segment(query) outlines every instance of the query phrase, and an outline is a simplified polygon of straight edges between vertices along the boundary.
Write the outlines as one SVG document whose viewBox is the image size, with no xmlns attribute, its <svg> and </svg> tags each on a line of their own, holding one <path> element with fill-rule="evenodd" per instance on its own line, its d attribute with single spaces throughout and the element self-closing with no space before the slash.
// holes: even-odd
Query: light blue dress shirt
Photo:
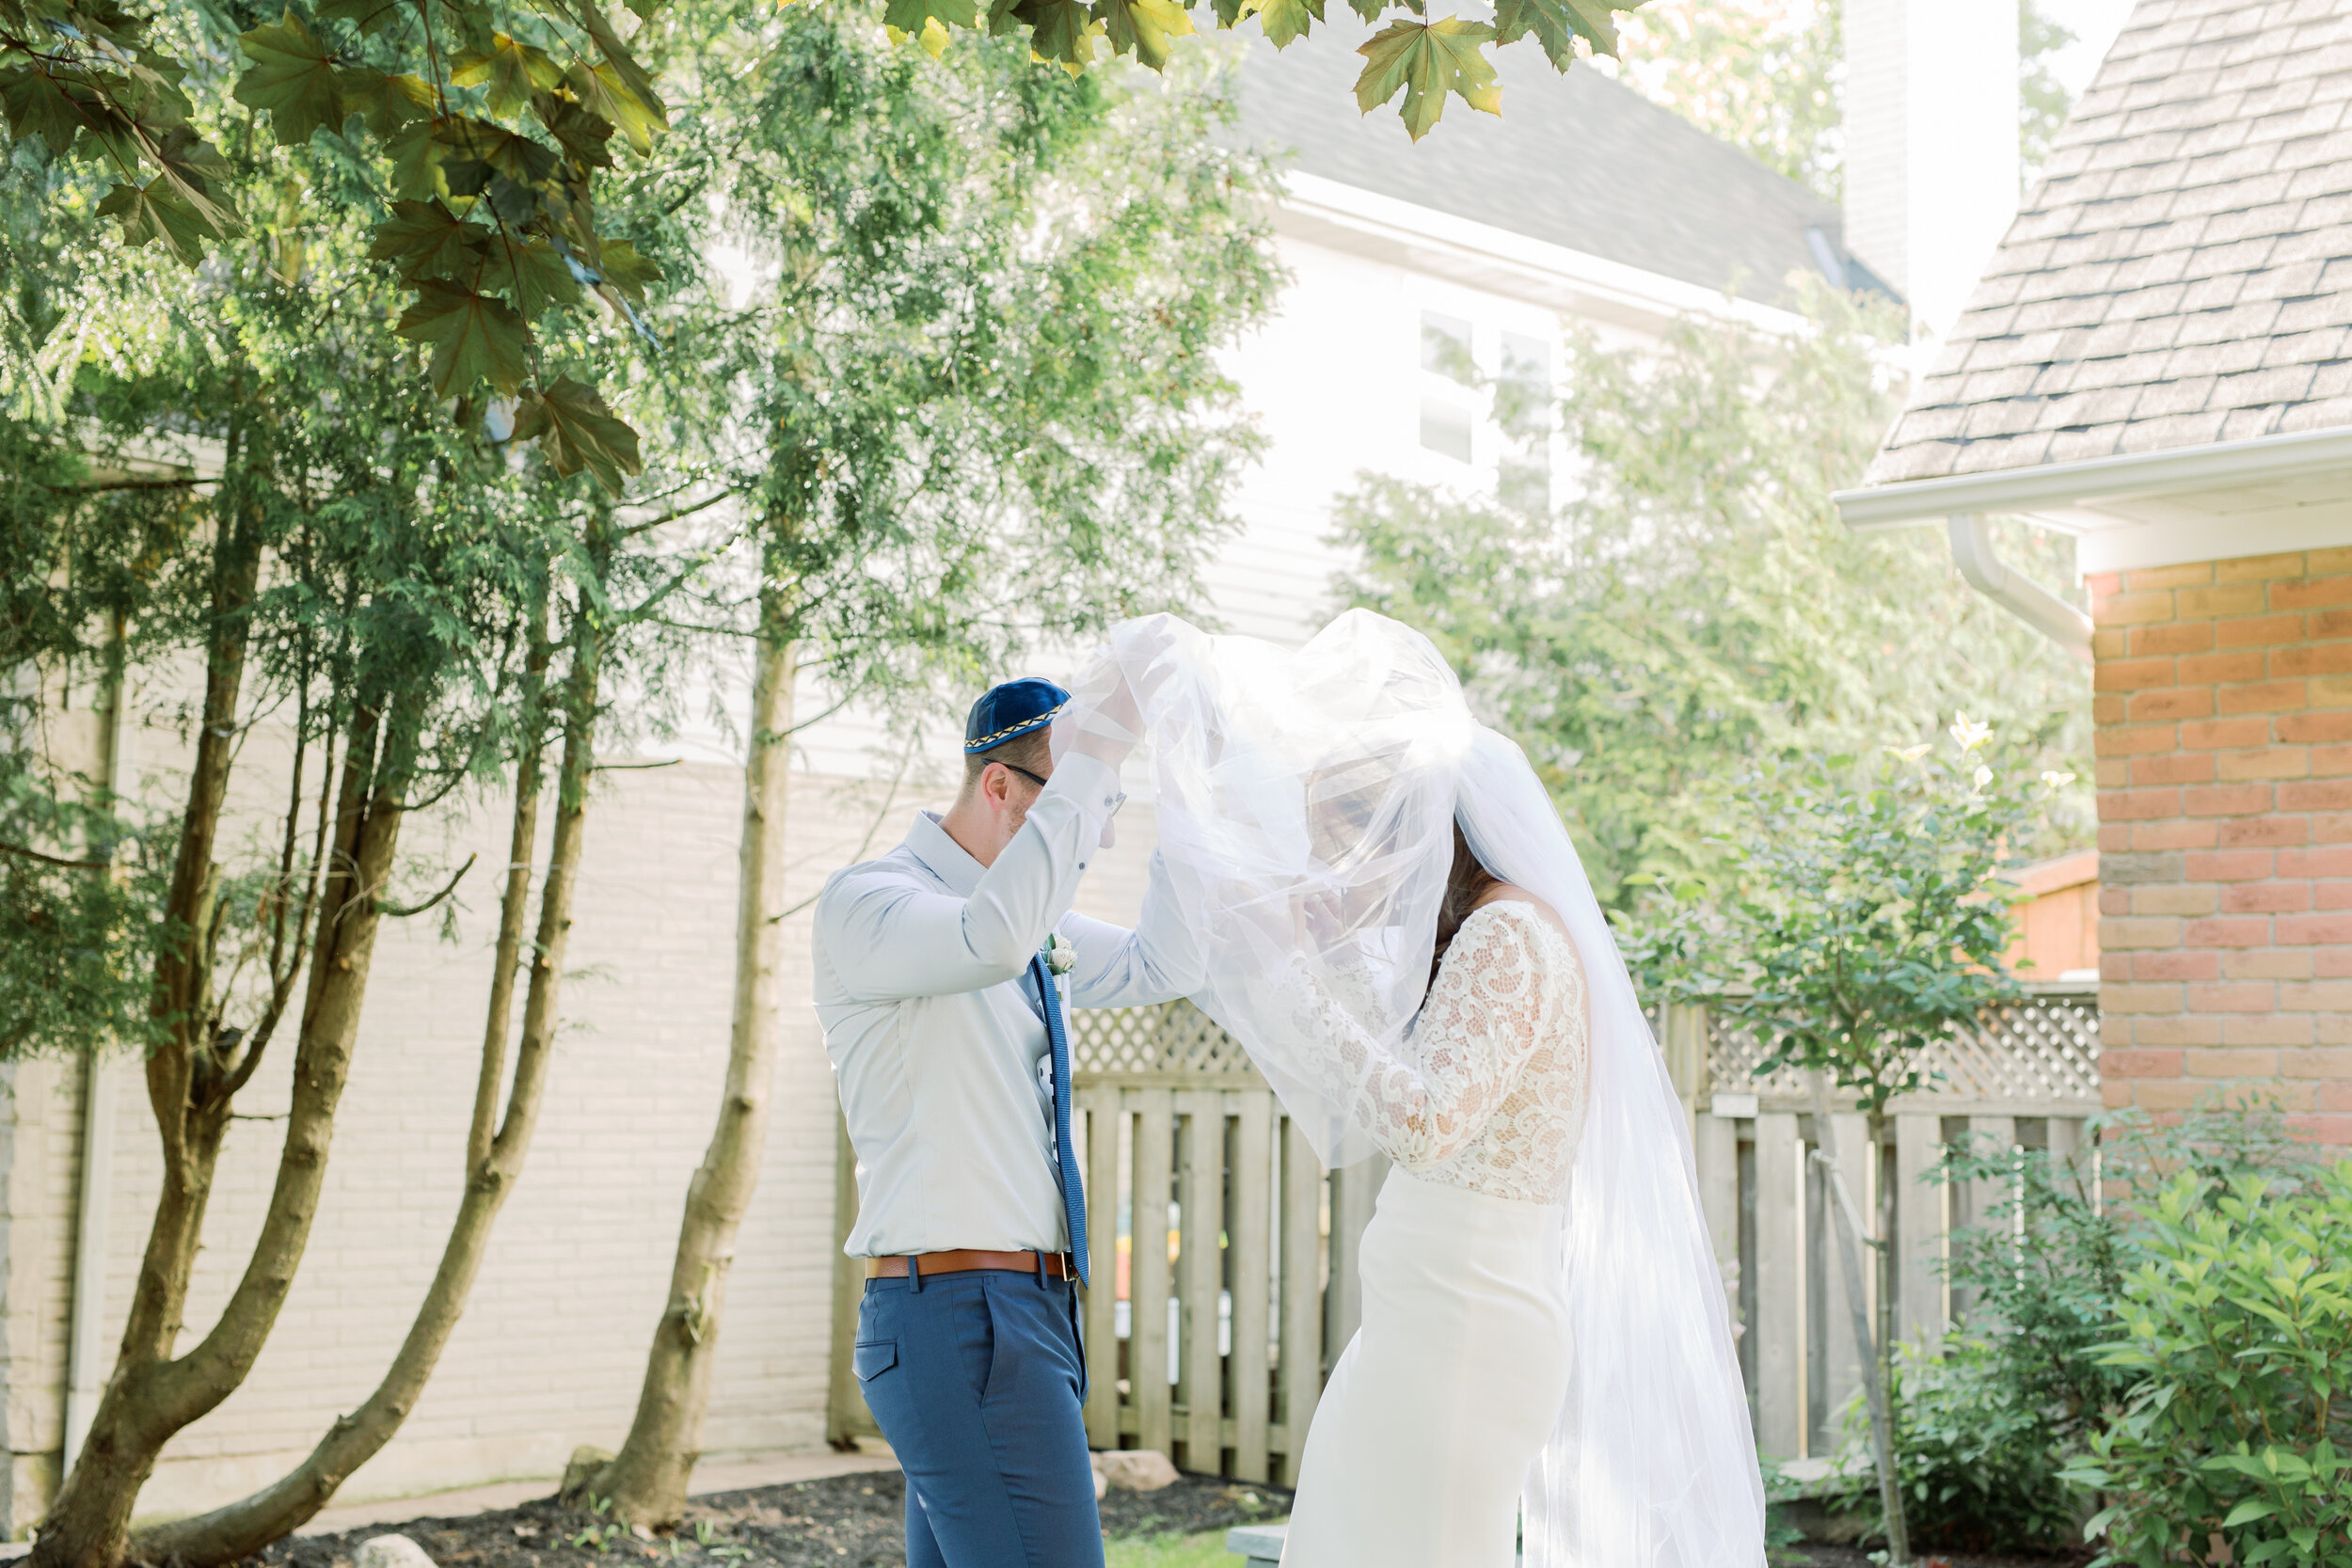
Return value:
<svg viewBox="0 0 2352 1568">
<path fill-rule="evenodd" d="M 1052 1102 L 1040 1064 L 1050 1053 L 1042 1017 L 1025 982 L 1026 967 L 1052 930 L 1075 946 L 1068 998 L 1077 1007 L 1135 1006 L 1171 1000 L 1200 989 L 1202 949 L 1179 918 L 1156 853 L 1136 930 L 1070 912 L 1077 886 L 1121 797 L 1115 768 L 1074 752 L 1061 759 L 1011 843 L 984 869 L 926 811 L 917 814 L 905 841 L 884 856 L 835 872 L 816 905 L 814 996 L 857 1159 L 859 1213 L 845 1248 L 850 1256 L 882 1256 L 958 1249 L 1063 1251 L 1067 1229 L 1051 1150 Z"/>
</svg>

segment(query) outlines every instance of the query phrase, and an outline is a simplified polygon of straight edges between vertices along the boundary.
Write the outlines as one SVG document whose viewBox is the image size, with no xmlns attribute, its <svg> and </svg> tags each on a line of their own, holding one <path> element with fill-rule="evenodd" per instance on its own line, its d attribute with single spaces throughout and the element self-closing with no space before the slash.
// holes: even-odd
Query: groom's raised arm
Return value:
<svg viewBox="0 0 2352 1568">
<path fill-rule="evenodd" d="M 1205 951 L 1197 932 L 1181 914 L 1162 855 L 1155 850 L 1151 860 L 1150 878 L 1137 927 L 1131 929 L 1074 913 L 1065 917 L 1057 927 L 1075 943 L 1077 965 L 1073 974 L 1072 1001 L 1077 1006 L 1098 1008 L 1146 1006 L 1173 1000 L 1199 991 L 1205 982 Z"/>
<path fill-rule="evenodd" d="M 965 898 L 916 887 L 874 863 L 837 873 L 818 898 L 818 938 L 850 1000 L 871 1001 L 959 993 L 1002 983 L 1019 975 L 1069 909 L 1080 878 L 1098 852 L 1104 824 L 1120 800 L 1117 769 L 1092 756 L 1073 752 L 1056 765 L 1053 776 L 1030 807 L 1022 827 Z"/>
</svg>

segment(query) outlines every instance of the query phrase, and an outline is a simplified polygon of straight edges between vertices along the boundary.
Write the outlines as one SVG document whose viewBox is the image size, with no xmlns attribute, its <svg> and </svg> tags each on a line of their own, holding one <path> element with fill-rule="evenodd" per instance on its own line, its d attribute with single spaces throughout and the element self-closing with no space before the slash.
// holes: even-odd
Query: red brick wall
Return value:
<svg viewBox="0 0 2352 1568">
<path fill-rule="evenodd" d="M 2297 1119 L 2331 1146 L 2352 1146 L 2352 549 L 2332 549 L 2092 576 L 2100 835 L 2103 1070 L 2107 1103 L 2177 1112 L 2217 1086 L 2256 1086 L 2280 1092 Z"/>
</svg>

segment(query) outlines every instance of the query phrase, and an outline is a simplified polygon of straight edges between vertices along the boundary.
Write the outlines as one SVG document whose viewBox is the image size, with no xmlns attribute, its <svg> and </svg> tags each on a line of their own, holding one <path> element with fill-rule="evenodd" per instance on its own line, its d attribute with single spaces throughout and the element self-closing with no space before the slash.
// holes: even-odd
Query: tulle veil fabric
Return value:
<svg viewBox="0 0 2352 1568">
<path fill-rule="evenodd" d="M 1079 678 L 1054 737 L 1057 752 L 1085 731 L 1148 743 L 1161 852 L 1186 920 L 1208 946 L 1208 980 L 1194 1001 L 1246 1046 L 1327 1165 L 1347 1164 L 1372 1151 L 1322 1040 L 1295 1017 L 1295 972 L 1302 963 L 1385 1044 L 1401 1041 L 1424 993 L 1456 820 L 1484 865 L 1539 896 L 1562 916 L 1583 961 L 1592 1008 L 1590 1104 L 1565 1194 L 1565 1280 L 1573 1371 L 1557 1427 L 1526 1480 L 1526 1560 L 1532 1568 L 1753 1568 L 1763 1561 L 1763 1494 L 1721 1281 L 1700 1212 L 1688 1126 L 1620 955 L 1555 808 L 1518 746 L 1472 719 L 1453 672 L 1424 637 L 1371 611 L 1349 610 L 1295 653 L 1247 638 L 1210 636 L 1169 615 L 1120 624 Z"/>
</svg>

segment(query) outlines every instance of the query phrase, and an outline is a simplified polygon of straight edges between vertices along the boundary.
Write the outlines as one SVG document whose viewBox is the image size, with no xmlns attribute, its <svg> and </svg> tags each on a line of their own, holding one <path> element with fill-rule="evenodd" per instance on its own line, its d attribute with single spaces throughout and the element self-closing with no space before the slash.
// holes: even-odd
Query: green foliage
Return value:
<svg viewBox="0 0 2352 1568">
<path fill-rule="evenodd" d="M 1835 0 L 1762 0 L 1727 4 L 1707 0 L 1651 0 L 1625 31 L 1616 74 L 1646 96 L 1834 202 L 1839 198 L 1843 150 L 1840 8 Z"/>
<path fill-rule="evenodd" d="M 1668 889 L 1629 935 L 1627 960 L 1653 992 L 1700 1002 L 1755 1029 L 1768 1048 L 1759 1074 L 1789 1068 L 1823 1071 L 1868 1115 L 1882 1117 L 1891 1098 L 1923 1086 L 1922 1052 L 1953 1030 L 1973 1027 L 1991 1006 L 2018 994 L 2002 958 L 2010 939 L 2010 896 L 1997 873 L 2036 816 L 2039 801 L 1984 760 L 1992 733 L 1962 717 L 1950 756 L 1924 745 L 1889 758 L 1809 757 L 1763 763 L 1740 780 L 1726 873 L 1713 888 Z"/>
<path fill-rule="evenodd" d="M 1939 536 L 1854 534 L 1837 519 L 1829 494 L 1858 481 L 1895 405 L 1881 362 L 1887 325 L 1852 300 L 1822 290 L 1812 298 L 1818 330 L 1785 337 L 1733 324 L 1684 321 L 1654 353 L 1570 339 L 1560 403 L 1503 380 L 1494 393 L 1506 430 L 1547 431 L 1555 417 L 1578 465 L 1579 495 L 1554 517 L 1386 480 L 1371 480 L 1339 507 L 1340 534 L 1361 561 L 1343 593 L 1429 633 L 1490 718 L 1521 742 L 1555 797 L 1603 903 L 1626 909 L 1647 881 L 1683 882 L 1721 869 L 1722 785 L 1755 757 L 1804 750 L 1854 753 L 1929 739 L 1956 709 L 1990 720 L 2031 768 L 2089 775 L 2088 672 L 1960 581 Z M 2072 575 L 2065 544 L 2006 529 L 2002 547 L 2047 582 Z M 2089 832 L 2088 789 L 2066 794 L 2042 846 L 2053 848 Z"/>
<path fill-rule="evenodd" d="M 370 176 L 380 214 L 377 252 L 414 294 L 402 330 L 432 347 L 431 385 L 472 419 L 477 388 L 503 400 L 525 390 L 614 420 L 591 376 L 570 370 L 584 396 L 556 397 L 565 372 L 542 365 L 543 321 L 576 309 L 584 291 L 651 339 L 636 309 L 654 268 L 614 248 L 615 230 L 598 207 L 611 196 L 615 137 L 643 158 L 672 122 L 655 75 L 670 68 L 692 87 L 706 86 L 670 56 L 709 8 L 630 0 L 637 20 L 628 39 L 597 0 L 292 0 L 274 21 L 233 0 L 212 0 L 157 15 L 132 0 L 0 0 L 0 114 L 14 143 L 40 139 L 56 158 L 87 154 L 105 182 L 98 204 L 129 246 L 152 245 L 189 264 L 256 219 L 226 188 L 228 170 L 190 95 L 232 71 L 234 102 L 263 118 L 279 144 L 298 148 L 320 136 Z M 1483 45 L 1534 35 L 1554 69 L 1566 71 L 1580 38 L 1588 52 L 1614 53 L 1613 13 L 1640 0 L 1511 0 L 1501 28 L 1454 17 L 1429 22 L 1421 0 L 1352 0 L 1366 19 L 1405 12 L 1369 44 L 1356 93 L 1365 110 L 1404 95 L 1400 113 L 1416 140 L 1439 119 L 1448 94 L 1500 114 L 1499 90 Z M 957 30 L 1022 37 L 1030 58 L 1078 73 L 1097 59 L 1097 41 L 1158 71 L 1193 22 L 1173 0 L 884 0 L 882 19 L 894 43 L 916 39 L 936 59 Z M 1279 48 L 1306 34 L 1323 14 L 1319 0 L 1236 1 L 1215 8 L 1221 28 L 1255 12 Z M 551 439 L 548 458 L 565 475 L 585 467 L 612 490 L 637 460 L 632 442 L 607 436 L 590 446 Z M 465 221 L 405 242 L 412 209 L 433 205 Z M 737 18 L 741 43 L 755 55 L 771 24 L 766 7 Z M 513 434 L 525 441 L 564 428 L 536 417 Z"/>
<path fill-rule="evenodd" d="M 2118 1310 L 2123 1331 L 2103 1358 L 2137 1378 L 2122 1412 L 2067 1475 L 2102 1494 L 2107 1505 L 2090 1528 L 2107 1539 L 2106 1561 L 2153 1566 L 2211 1552 L 2236 1563 L 2342 1567 L 2352 1560 L 2352 1414 L 2341 1385 L 2352 1359 L 2352 1163 L 2324 1171 L 2299 1195 L 2276 1192 L 2260 1177 L 2242 1177 L 2222 1191 L 2186 1171 L 2156 1196 L 2148 1212 L 2147 1258 L 2129 1274 Z"/>
<path fill-rule="evenodd" d="M 148 1037 L 146 972 L 162 931 L 154 918 L 162 889 L 147 838 L 116 815 L 117 805 L 86 780 L 60 779 L 42 768 L 17 723 L 30 718 L 19 713 L 0 735 L 0 1058 L 78 1053 L 103 1038 L 137 1043 Z"/>
<path fill-rule="evenodd" d="M 2048 1416 L 2010 1377 L 2001 1348 L 1979 1339 L 1963 1339 L 1934 1357 L 1899 1350 L 1895 1372 L 1894 1444 L 1907 1525 L 1914 1544 L 1976 1552 L 2036 1551 L 2068 1540 L 2075 1524 L 2074 1495 L 2062 1479 Z M 1867 1472 L 1844 1472 L 1827 1499 L 1834 1511 L 1869 1518 L 1872 1531 L 1883 1531 L 1877 1482 Z M 1856 1442 L 1867 1436 L 1859 1402 L 1847 1412 L 1848 1435 Z"/>
<path fill-rule="evenodd" d="M 2213 1101 L 2165 1125 L 2134 1109 L 2088 1120 L 2083 1148 L 2066 1158 L 2035 1148 L 1997 1148 L 1963 1136 L 1932 1174 L 1937 1180 L 2002 1194 L 1974 1225 L 1952 1232 L 1947 1271 L 1965 1325 L 1937 1357 L 1906 1354 L 1899 1363 L 1896 1442 L 1909 1520 L 1921 1542 L 1966 1551 L 2044 1549 L 2072 1543 L 2084 1495 L 2062 1477 L 2134 1398 L 2141 1374 L 2105 1354 L 2123 1330 L 2117 1307 L 2130 1275 L 2150 1259 L 2153 1235 L 2144 1200 L 2185 1173 L 2210 1196 L 2245 1177 L 2262 1176 L 2275 1192 L 2299 1192 L 2312 1175 L 2312 1150 L 2293 1138 L 2277 1104 Z M 1876 1521 L 1879 1498 L 1870 1476 L 1851 1475 L 1837 1497 L 1840 1509 Z M 1849 1412 L 1848 1427 L 1859 1437 L 1859 1406 Z"/>
<path fill-rule="evenodd" d="M 1279 277 L 1263 229 L 1267 170 L 1219 135 L 1232 111 L 1214 61 L 1197 56 L 1154 87 L 1114 73 L 1039 73 L 1015 43 L 956 50 L 935 64 L 814 8 L 793 8 L 748 61 L 721 31 L 697 73 L 713 87 L 672 141 L 679 174 L 723 203 L 744 245 L 775 269 L 774 281 L 710 342 L 714 375 L 739 393 L 752 440 L 727 480 L 751 499 L 772 635 L 797 642 L 833 688 L 922 709 L 941 691 L 993 678 L 1037 639 L 1190 600 L 1204 548 L 1231 526 L 1230 495 L 1240 466 L 1258 447 L 1216 353 L 1272 303 Z M 723 614 L 749 608 L 741 578 L 713 583 Z"/>
<path fill-rule="evenodd" d="M 2070 115 L 2074 100 L 2050 69 L 2049 56 L 2076 41 L 2076 35 L 2050 15 L 2040 0 L 2019 0 L 2020 107 L 2020 148 L 2025 187 L 2029 191 L 2038 182 L 2056 135 Z"/>
</svg>

